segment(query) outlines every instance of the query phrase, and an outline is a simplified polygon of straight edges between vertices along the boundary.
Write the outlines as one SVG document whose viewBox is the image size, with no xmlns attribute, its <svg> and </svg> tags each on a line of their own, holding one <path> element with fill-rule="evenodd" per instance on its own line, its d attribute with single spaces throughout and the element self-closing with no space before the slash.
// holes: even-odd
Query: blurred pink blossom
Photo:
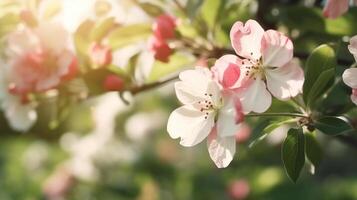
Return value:
<svg viewBox="0 0 357 200">
<path fill-rule="evenodd" d="M 241 129 L 236 133 L 236 139 L 237 143 L 243 143 L 245 142 L 250 138 L 251 134 L 252 131 L 250 126 L 246 123 L 242 123 L 241 125 Z"/>
<path fill-rule="evenodd" d="M 250 187 L 248 182 L 244 179 L 238 179 L 240 180 L 236 180 L 230 184 L 228 189 L 229 195 L 232 199 L 237 200 L 242 200 L 247 198 L 250 192 Z"/>
<path fill-rule="evenodd" d="M 151 50 L 154 54 L 155 59 L 163 62 L 167 62 L 169 61 L 169 57 L 172 53 L 172 49 L 169 46 L 166 41 L 154 36 L 155 37 L 150 38 L 149 43 L 150 48 Z"/>
</svg>

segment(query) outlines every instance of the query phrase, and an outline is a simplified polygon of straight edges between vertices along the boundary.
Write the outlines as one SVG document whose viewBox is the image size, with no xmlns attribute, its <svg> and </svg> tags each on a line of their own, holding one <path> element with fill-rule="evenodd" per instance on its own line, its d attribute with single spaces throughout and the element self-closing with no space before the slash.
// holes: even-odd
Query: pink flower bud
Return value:
<svg viewBox="0 0 357 200">
<path fill-rule="evenodd" d="M 171 39 L 175 37 L 176 19 L 172 16 L 165 14 L 164 14 L 157 17 L 153 25 L 153 29 L 154 33 L 155 36 L 161 38 L 165 40 L 167 39 Z"/>
<path fill-rule="evenodd" d="M 108 75 L 105 79 L 103 85 L 104 89 L 108 91 L 120 91 L 124 89 L 125 83 L 123 79 L 116 75 Z"/>
<path fill-rule="evenodd" d="M 110 47 L 96 43 L 93 43 L 90 48 L 89 50 L 89 54 L 93 64 L 97 65 L 101 67 L 111 64 L 112 60 L 112 52 Z"/>
<path fill-rule="evenodd" d="M 172 50 L 168 45 L 166 41 L 162 39 L 155 36 L 151 38 L 149 42 L 149 46 L 150 50 L 154 53 L 155 60 L 156 59 L 163 62 L 167 62 L 169 61 L 169 57 L 172 53 Z"/>
</svg>

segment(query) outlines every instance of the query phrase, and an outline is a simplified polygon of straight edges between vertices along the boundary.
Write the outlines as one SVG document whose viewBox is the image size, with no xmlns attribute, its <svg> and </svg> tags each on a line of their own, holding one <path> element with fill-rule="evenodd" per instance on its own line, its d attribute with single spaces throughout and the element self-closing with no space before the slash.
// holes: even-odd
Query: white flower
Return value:
<svg viewBox="0 0 357 200">
<path fill-rule="evenodd" d="M 238 130 L 240 126 L 236 118 L 240 116 L 235 104 L 239 104 L 228 94 L 224 94 L 222 88 L 217 82 L 213 80 L 212 74 L 207 68 L 197 68 L 193 70 L 187 70 L 180 73 L 179 77 L 181 81 L 175 83 L 175 89 L 177 97 L 184 105 L 172 112 L 169 118 L 167 128 L 168 132 L 173 139 L 181 138 L 180 144 L 187 147 L 193 146 L 203 141 L 208 135 L 208 147 L 209 153 L 212 159 L 219 168 L 226 167 L 232 160 L 236 150 L 235 139 L 235 134 Z"/>
<path fill-rule="evenodd" d="M 7 70 L 7 66 L 0 61 L 0 102 L 1 108 L 4 112 L 5 116 L 7 119 L 11 128 L 18 131 L 26 131 L 31 128 L 37 119 L 37 115 L 34 104 L 23 103 L 21 97 L 13 95 L 8 92 L 8 85 L 9 83 L 7 77 L 8 75 Z"/>
<path fill-rule="evenodd" d="M 347 69 L 343 74 L 343 80 L 345 84 L 352 88 L 351 100 L 357 105 L 357 68 L 350 68 L 352 69 Z M 353 54 L 354 57 L 357 63 L 357 35 L 350 39 L 350 43 L 348 47 L 348 48 L 351 54 Z"/>
</svg>

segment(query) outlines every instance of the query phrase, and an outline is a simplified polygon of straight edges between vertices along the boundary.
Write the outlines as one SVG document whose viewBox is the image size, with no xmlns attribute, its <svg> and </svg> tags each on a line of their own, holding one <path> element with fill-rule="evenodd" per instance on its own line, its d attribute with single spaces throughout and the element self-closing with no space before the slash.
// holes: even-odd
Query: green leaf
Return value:
<svg viewBox="0 0 357 200">
<path fill-rule="evenodd" d="M 143 3 L 138 2 L 138 5 L 149 15 L 153 17 L 156 17 L 164 13 L 163 9 L 157 5 L 156 5 L 152 3 L 146 2 L 141 2 Z"/>
<path fill-rule="evenodd" d="M 322 153 L 323 155 L 320 145 L 316 139 L 314 133 L 305 133 L 305 146 L 306 156 L 311 163 L 314 167 L 314 168 L 318 167 L 322 159 Z"/>
<path fill-rule="evenodd" d="M 79 57 L 80 67 L 81 71 L 84 72 L 86 71 L 88 66 L 90 66 L 88 55 L 88 51 L 91 41 L 89 37 L 89 34 L 92 30 L 94 26 L 94 22 L 90 20 L 86 20 L 80 25 L 74 34 L 74 42 L 77 53 L 78 59 Z"/>
<path fill-rule="evenodd" d="M 149 81 L 154 81 L 175 72 L 184 67 L 186 67 L 191 66 L 194 61 L 194 59 L 193 58 L 183 54 L 178 53 L 171 55 L 169 62 L 165 63 L 158 61 L 155 62 L 150 75 L 148 78 Z"/>
<path fill-rule="evenodd" d="M 91 32 L 91 33 L 90 37 L 92 41 L 99 41 L 103 39 L 110 31 L 112 29 L 115 27 L 115 19 L 114 17 L 110 17 L 110 18 L 105 19 L 96 25 Z"/>
<path fill-rule="evenodd" d="M 151 25 L 149 24 L 144 23 L 142 24 L 134 24 L 126 26 L 119 27 L 114 30 L 109 34 L 108 38 L 108 42 L 111 47 L 113 50 L 118 49 L 125 46 L 138 41 L 143 40 L 147 38 L 152 34 Z"/>
<path fill-rule="evenodd" d="M 215 25 L 217 17 L 221 7 L 223 1 L 222 0 L 216 1 L 218 0 L 205 0 L 201 8 L 201 13 L 202 17 L 210 28 L 212 29 Z"/>
<path fill-rule="evenodd" d="M 310 92 L 307 99 L 307 106 L 311 108 L 317 99 L 332 85 L 334 81 L 335 69 L 330 69 L 325 71 L 320 74 L 310 90 Z"/>
<path fill-rule="evenodd" d="M 18 15 L 17 15 L 13 13 L 10 13 L 6 14 L 1 17 L 0 18 L 0 38 L 2 37 L 13 30 L 16 26 L 18 22 L 19 24 L 19 19 Z"/>
<path fill-rule="evenodd" d="M 296 182 L 304 165 L 305 161 L 305 140 L 302 129 L 290 129 L 288 132 L 287 136 L 282 146 L 282 158 L 285 169 L 290 179 L 294 182 Z"/>
<path fill-rule="evenodd" d="M 283 118 L 285 119 L 281 119 L 283 120 L 273 122 L 264 129 L 263 131 L 265 134 L 269 134 L 270 133 L 276 129 L 283 125 L 297 122 L 297 120 L 295 119 L 288 118 L 290 119 Z"/>
<path fill-rule="evenodd" d="M 314 122 L 314 125 L 316 129 L 327 135 L 331 135 L 332 136 L 342 134 L 347 131 L 349 131 L 353 128 L 347 122 L 339 118 L 335 117 L 322 117 Z"/>
<path fill-rule="evenodd" d="M 304 100 L 307 104 L 307 100 L 310 94 L 310 92 L 315 82 L 317 81 L 320 74 L 327 70 L 334 68 L 337 65 L 336 62 L 335 52 L 334 52 L 333 48 L 328 45 L 324 44 L 316 48 L 309 57 L 306 64 L 305 71 L 305 81 L 303 87 L 303 94 Z"/>
</svg>

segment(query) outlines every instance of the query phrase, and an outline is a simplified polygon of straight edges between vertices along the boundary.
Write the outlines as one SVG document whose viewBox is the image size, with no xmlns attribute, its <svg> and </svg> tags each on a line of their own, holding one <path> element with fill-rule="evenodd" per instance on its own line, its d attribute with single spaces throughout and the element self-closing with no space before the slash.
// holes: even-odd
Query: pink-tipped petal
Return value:
<svg viewBox="0 0 357 200">
<path fill-rule="evenodd" d="M 258 113 L 262 113 L 266 111 L 270 106 L 272 102 L 272 98 L 270 93 L 268 92 L 265 84 L 263 80 L 258 79 L 256 80 L 250 80 L 250 83 L 245 86 L 237 91 L 237 94 L 240 98 L 243 108 L 244 113 L 254 112 Z"/>
<path fill-rule="evenodd" d="M 291 40 L 280 32 L 273 30 L 269 30 L 264 33 L 264 34 L 261 45 L 262 47 L 263 60 L 264 66 L 275 67 L 279 67 L 283 66 L 289 62 L 293 57 L 293 44 Z"/>
<path fill-rule="evenodd" d="M 282 67 L 270 70 L 266 70 L 267 85 L 268 89 L 272 94 L 275 97 L 281 100 L 286 100 L 297 95 L 302 92 L 302 88 L 304 81 L 304 73 L 297 60 L 293 60 Z"/>
<path fill-rule="evenodd" d="M 231 43 L 237 54 L 245 58 L 258 59 L 261 57 L 261 41 L 264 33 L 264 29 L 259 25 L 259 23 L 254 20 L 249 20 L 244 24 L 239 21 L 234 24 L 230 32 Z"/>
<path fill-rule="evenodd" d="M 211 70 L 213 71 L 215 78 L 223 87 L 224 88 L 229 88 L 235 85 L 238 80 L 240 76 L 240 69 L 239 64 L 242 60 L 240 58 L 234 55 L 225 55 L 223 56 L 217 60 L 214 66 Z"/>
<path fill-rule="evenodd" d="M 357 88 L 357 68 L 352 68 L 345 70 L 345 71 L 342 76 L 343 80 L 345 84 L 352 88 Z"/>
<path fill-rule="evenodd" d="M 349 0 L 328 0 L 323 10 L 323 15 L 328 18 L 334 19 L 342 15 L 347 12 L 349 5 Z"/>
</svg>

